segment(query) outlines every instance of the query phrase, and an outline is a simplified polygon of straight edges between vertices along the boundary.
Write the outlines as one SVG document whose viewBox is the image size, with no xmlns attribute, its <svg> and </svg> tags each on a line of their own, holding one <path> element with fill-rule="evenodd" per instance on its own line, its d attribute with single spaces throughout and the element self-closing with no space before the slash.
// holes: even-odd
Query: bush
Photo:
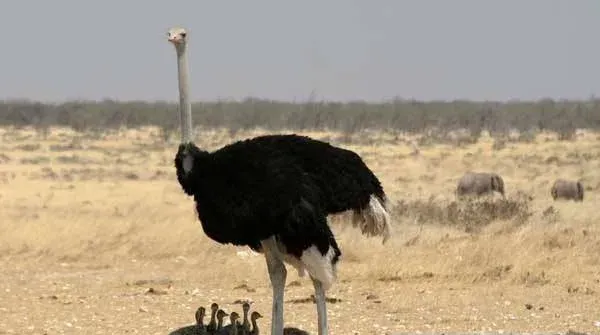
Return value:
<svg viewBox="0 0 600 335">
<path fill-rule="evenodd" d="M 293 103 L 249 98 L 242 101 L 226 101 L 193 103 L 193 121 L 197 127 L 226 127 L 232 132 L 260 127 L 269 130 L 336 130 L 349 135 L 367 130 L 387 130 L 396 133 L 424 134 L 428 131 L 432 138 L 421 140 L 425 142 L 449 142 L 458 145 L 476 142 L 482 130 L 488 130 L 494 137 L 505 136 L 510 128 L 523 133 L 531 130 L 556 132 L 562 140 L 572 139 L 576 129 L 600 129 L 600 100 L 578 101 L 555 101 L 547 99 L 535 102 L 511 102 L 507 103 L 462 101 L 440 102 L 422 102 L 398 99 L 380 103 L 354 102 L 319 102 Z M 46 134 L 50 126 L 67 126 L 79 131 L 130 128 L 153 125 L 161 129 L 161 137 L 166 140 L 176 131 L 179 124 L 176 104 L 164 102 L 143 102 L 139 101 L 119 102 L 107 100 L 98 102 L 75 101 L 57 104 L 23 101 L 0 101 L 0 125 L 21 127 L 32 126 Z"/>
<path fill-rule="evenodd" d="M 411 200 L 413 201 L 399 200 L 392 210 L 394 217 L 413 220 L 420 224 L 439 224 L 453 226 L 468 232 L 474 232 L 491 223 L 498 220 L 507 221 L 511 221 L 516 227 L 526 223 L 529 218 L 532 214 L 530 210 L 530 199 L 524 197 L 514 198 L 499 199 L 491 201 L 487 199 L 470 199 L 466 200 L 445 202 L 436 200 L 432 198 L 428 200 Z"/>
</svg>

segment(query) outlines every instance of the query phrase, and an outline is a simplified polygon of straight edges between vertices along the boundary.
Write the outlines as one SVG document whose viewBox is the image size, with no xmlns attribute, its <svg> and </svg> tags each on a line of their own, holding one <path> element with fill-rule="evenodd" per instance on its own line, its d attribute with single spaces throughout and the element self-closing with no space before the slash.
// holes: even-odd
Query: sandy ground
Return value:
<svg viewBox="0 0 600 335">
<path fill-rule="evenodd" d="M 417 331 L 583 331 L 600 334 L 600 214 L 597 210 L 600 156 L 596 134 L 584 134 L 574 142 L 559 142 L 544 134 L 534 143 L 511 143 L 503 150 L 492 150 L 491 140 L 459 148 L 440 145 L 420 148 L 418 156 L 403 139 L 374 136 L 369 144 L 343 145 L 359 152 L 381 179 L 393 203 L 403 200 L 411 215 L 395 217 L 395 236 L 385 247 L 377 239 L 366 239 L 340 219 L 332 224 L 343 253 L 338 281 L 328 294 L 331 334 L 388 334 Z M 268 334 L 271 292 L 263 257 L 242 248 L 218 245 L 205 237 L 194 214 L 192 201 L 181 193 L 173 176 L 172 158 L 175 145 L 152 143 L 154 129 L 113 134 L 76 134 L 57 128 L 45 139 L 31 131 L 4 129 L 0 133 L 0 312 L 0 334 L 164 334 L 192 322 L 197 306 L 218 302 L 226 311 L 241 310 L 240 300 L 252 300 L 252 308 L 266 316 L 260 326 Z M 457 178 L 467 169 L 496 171 L 504 177 L 509 197 L 531 196 L 531 215 L 524 223 L 511 218 L 496 220 L 475 231 L 430 220 L 432 214 L 414 204 L 420 200 L 447 210 Z M 316 333 L 316 314 L 310 282 L 289 269 L 285 316 L 286 323 Z M 587 187 L 584 203 L 552 202 L 548 194 L 551 181 L 556 177 L 581 178 Z M 204 135 L 204 147 L 213 148 L 227 142 L 228 134 L 216 132 Z M 335 140 L 335 134 L 308 134 Z"/>
<path fill-rule="evenodd" d="M 251 289 L 237 288 L 245 283 L 207 278 L 207 274 L 194 274 L 207 271 L 204 265 L 183 258 L 168 260 L 132 261 L 98 267 L 95 263 L 68 263 L 40 264 L 36 262 L 15 264 L 5 263 L 0 285 L 3 293 L 1 304 L 3 317 L 0 326 L 4 334 L 143 334 L 166 334 L 179 326 L 193 323 L 194 310 L 199 306 L 214 301 L 228 311 L 242 311 L 237 300 L 253 300 L 252 308 L 266 315 L 270 314 L 270 288 L 265 280 L 246 284 Z M 328 306 L 332 334 L 388 334 L 394 331 L 445 331 L 452 330 L 501 331 L 552 331 L 572 329 L 594 331 L 593 321 L 598 321 L 598 304 L 596 295 L 583 292 L 572 294 L 563 287 L 551 284 L 533 287 L 492 283 L 468 283 L 434 276 L 434 278 L 405 278 L 392 282 L 366 282 L 345 278 L 329 293 L 329 297 L 341 300 Z M 315 332 L 315 305 L 307 299 L 312 293 L 310 282 L 300 279 L 300 286 L 289 286 L 286 293 L 286 319 L 289 324 Z M 257 264 L 255 271 L 266 276 L 266 268 Z M 263 328 L 268 335 L 269 322 L 264 322 Z"/>
</svg>

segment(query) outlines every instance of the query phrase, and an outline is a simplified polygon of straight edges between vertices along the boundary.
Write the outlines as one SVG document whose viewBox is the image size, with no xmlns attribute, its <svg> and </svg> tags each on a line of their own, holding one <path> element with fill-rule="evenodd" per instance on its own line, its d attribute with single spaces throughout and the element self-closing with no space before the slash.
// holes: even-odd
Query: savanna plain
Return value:
<svg viewBox="0 0 600 335">
<path fill-rule="evenodd" d="M 383 246 L 380 239 L 364 238 L 343 215 L 330 219 L 342 251 L 337 282 L 328 293 L 331 334 L 388 334 L 418 331 L 564 331 L 571 330 L 600 333 L 600 215 L 597 192 L 600 185 L 600 134 L 580 130 L 569 140 L 559 140 L 556 134 L 542 132 L 527 141 L 498 142 L 485 135 L 474 143 L 418 145 L 414 138 L 383 132 L 363 132 L 350 138 L 338 132 L 300 132 L 358 152 L 381 180 L 389 196 L 395 232 L 390 242 Z M 0 334 L 163 334 L 193 323 L 196 307 L 216 302 L 227 311 L 241 311 L 241 301 L 252 300 L 252 308 L 266 316 L 261 324 L 264 333 L 270 329 L 271 291 L 264 258 L 246 248 L 217 244 L 206 237 L 194 212 L 193 200 L 183 194 L 176 180 L 173 159 L 178 146 L 175 136 L 169 141 L 161 140 L 159 127 L 143 127 L 95 133 L 83 132 L 56 126 L 41 132 L 30 127 L 1 127 L 0 133 Z M 289 268 L 285 310 L 285 324 L 316 332 L 316 317 L 310 281 Z M 507 198 L 495 196 L 473 201 L 456 202 L 454 192 L 458 178 L 467 170 L 494 170 L 504 178 Z M 265 130 L 238 131 L 233 134 L 224 129 L 198 129 L 197 144 L 211 150 L 238 139 L 264 134 Z M 583 180 L 586 191 L 584 202 L 553 201 L 550 195 L 551 182 L 560 177 Z"/>
</svg>

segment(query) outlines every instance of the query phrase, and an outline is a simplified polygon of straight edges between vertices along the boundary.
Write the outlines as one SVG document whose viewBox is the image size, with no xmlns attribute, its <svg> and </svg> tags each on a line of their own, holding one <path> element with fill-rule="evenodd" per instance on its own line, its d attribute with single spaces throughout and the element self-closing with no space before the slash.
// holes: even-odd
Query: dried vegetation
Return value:
<svg viewBox="0 0 600 335">
<path fill-rule="evenodd" d="M 365 239 L 347 224 L 345 215 L 331 219 L 343 253 L 338 282 L 329 294 L 332 331 L 336 334 L 384 334 L 393 331 L 421 331 L 510 330 L 533 331 L 574 329 L 598 332 L 600 279 L 600 235 L 597 191 L 600 186 L 600 146 L 595 128 L 600 118 L 596 101 L 576 103 L 543 101 L 529 104 L 496 104 L 395 102 L 386 105 L 313 103 L 294 105 L 254 100 L 241 103 L 208 104 L 196 107 L 197 143 L 211 150 L 234 140 L 271 132 L 300 132 L 357 151 L 380 177 L 391 199 L 396 234 L 387 246 L 377 240 Z M 263 259 L 244 248 L 218 245 L 205 237 L 195 217 L 191 200 L 183 195 L 175 181 L 172 161 L 177 139 L 173 104 L 71 103 L 57 106 L 8 102 L 0 106 L 0 183 L 0 309 L 0 333 L 135 333 L 162 334 L 192 321 L 195 308 L 214 300 L 229 309 L 237 300 L 252 299 L 257 310 L 270 311 L 270 289 Z M 454 196 L 457 179 L 467 170 L 493 170 L 504 177 L 507 196 L 458 201 Z M 288 290 L 286 316 L 291 323 L 314 332 L 316 328 L 310 285 L 290 270 Z M 582 203 L 551 201 L 550 186 L 559 177 L 582 180 L 587 194 Z M 261 325 L 269 330 L 268 317 Z"/>
</svg>

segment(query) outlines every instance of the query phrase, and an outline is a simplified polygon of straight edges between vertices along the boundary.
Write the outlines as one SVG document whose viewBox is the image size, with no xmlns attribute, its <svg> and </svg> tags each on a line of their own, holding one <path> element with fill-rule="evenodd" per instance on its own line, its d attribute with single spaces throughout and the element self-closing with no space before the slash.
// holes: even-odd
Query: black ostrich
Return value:
<svg viewBox="0 0 600 335">
<path fill-rule="evenodd" d="M 314 285 L 317 310 L 319 335 L 328 335 L 325 292 L 335 280 L 337 263 L 341 253 L 327 222 L 327 215 L 353 210 L 353 225 L 359 227 L 366 236 L 382 235 L 384 244 L 391 232 L 390 220 L 386 207 L 386 196 L 378 179 L 357 154 L 307 137 L 295 135 L 269 135 L 236 142 L 213 152 L 201 150 L 191 142 L 191 105 L 188 99 L 187 63 L 186 48 L 188 36 L 183 28 L 171 28 L 167 37 L 177 50 L 179 79 L 180 109 L 182 128 L 182 142 L 175 157 L 177 178 L 185 193 L 194 197 L 197 213 L 205 233 L 216 242 L 223 244 L 245 245 L 258 252 L 264 253 L 273 290 L 272 321 L 271 335 L 283 335 L 283 299 L 287 271 L 284 263 L 288 263 L 297 269 L 301 277 L 307 270 Z"/>
</svg>

